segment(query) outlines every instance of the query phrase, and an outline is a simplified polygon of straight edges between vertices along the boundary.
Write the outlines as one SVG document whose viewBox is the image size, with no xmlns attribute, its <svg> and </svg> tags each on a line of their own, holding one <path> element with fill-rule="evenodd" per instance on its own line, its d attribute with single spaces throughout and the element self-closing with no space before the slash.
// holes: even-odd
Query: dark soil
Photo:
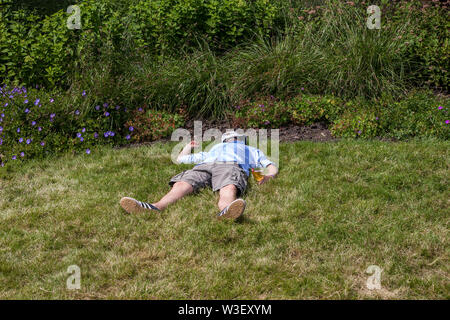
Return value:
<svg viewBox="0 0 450 320">
<path fill-rule="evenodd" d="M 290 125 L 283 127 L 279 128 L 279 134 L 280 142 L 306 141 L 310 141 L 321 142 L 335 140 L 328 129 L 326 123 L 320 122 L 311 125 L 305 126 Z M 216 128 L 223 132 L 227 129 L 234 129 L 230 122 L 226 120 L 218 121 L 207 121 L 202 121 L 202 130 L 203 132 L 211 128 Z M 191 120 L 186 123 L 186 128 L 190 131 L 193 137 L 194 127 L 194 121 Z M 270 137 L 270 129 L 268 129 L 268 137 Z M 254 129 L 257 131 L 260 129 Z"/>
<path fill-rule="evenodd" d="M 327 127 L 327 123 L 319 122 L 306 126 L 289 125 L 279 128 L 279 134 L 280 142 L 308 141 L 319 142 L 333 141 L 338 140 L 333 137 Z M 202 135 L 206 130 L 214 128 L 218 129 L 223 133 L 228 129 L 233 129 L 233 127 L 229 121 L 225 120 L 218 121 L 216 120 L 202 120 Z M 118 148 L 129 147 L 135 147 L 145 145 L 150 145 L 159 142 L 166 142 L 170 141 L 170 137 L 166 137 L 155 141 L 132 144 L 118 147 Z M 190 131 L 192 137 L 194 137 L 194 120 L 188 120 L 184 128 Z M 270 139 L 270 129 L 267 129 L 267 134 Z M 254 129 L 258 132 L 259 129 Z"/>
</svg>

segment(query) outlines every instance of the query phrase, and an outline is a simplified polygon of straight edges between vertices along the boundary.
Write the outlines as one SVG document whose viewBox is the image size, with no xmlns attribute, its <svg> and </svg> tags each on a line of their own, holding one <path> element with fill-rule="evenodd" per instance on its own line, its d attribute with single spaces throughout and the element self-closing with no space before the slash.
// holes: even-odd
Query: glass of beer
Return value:
<svg viewBox="0 0 450 320">
<path fill-rule="evenodd" d="M 252 168 L 251 172 L 256 181 L 259 182 L 264 178 L 263 169 L 254 169 Z"/>
</svg>

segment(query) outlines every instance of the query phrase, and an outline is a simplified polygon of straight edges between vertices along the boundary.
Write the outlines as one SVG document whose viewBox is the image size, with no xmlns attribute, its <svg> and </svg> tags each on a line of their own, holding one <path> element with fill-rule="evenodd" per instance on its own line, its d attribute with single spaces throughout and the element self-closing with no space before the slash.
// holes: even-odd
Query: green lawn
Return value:
<svg viewBox="0 0 450 320">
<path fill-rule="evenodd" d="M 329 143 L 300 142 L 280 145 L 280 176 L 264 186 L 257 186 L 252 179 L 246 196 L 247 208 L 242 223 L 216 221 L 215 217 L 217 196 L 206 190 L 182 200 L 160 215 L 133 216 L 125 214 L 118 202 L 123 195 L 153 202 L 168 191 L 167 179 L 187 166 L 175 166 L 170 160 L 171 143 L 137 148 L 114 150 L 103 148 L 90 154 L 29 162 L 21 168 L 0 175 L 0 298 L 48 298 L 219 299 L 341 299 L 380 298 L 449 299 L 449 242 L 448 235 L 449 213 L 449 142 L 421 141 L 394 143 L 374 141 L 342 141 Z M 381 290 L 371 291 L 366 288 L 368 265 L 377 265 L 382 268 Z M 81 268 L 81 290 L 66 290 L 67 267 L 74 264 Z"/>
</svg>

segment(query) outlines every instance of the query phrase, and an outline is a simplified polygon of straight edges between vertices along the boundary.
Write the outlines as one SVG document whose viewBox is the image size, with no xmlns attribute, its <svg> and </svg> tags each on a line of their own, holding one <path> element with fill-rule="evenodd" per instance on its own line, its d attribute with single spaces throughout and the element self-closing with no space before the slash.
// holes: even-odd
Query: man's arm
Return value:
<svg viewBox="0 0 450 320">
<path fill-rule="evenodd" d="M 204 157 L 206 153 L 202 152 L 194 154 L 191 154 L 192 149 L 199 146 L 197 142 L 193 140 L 184 147 L 181 151 L 177 158 L 177 162 L 180 163 L 199 163 Z"/>
</svg>

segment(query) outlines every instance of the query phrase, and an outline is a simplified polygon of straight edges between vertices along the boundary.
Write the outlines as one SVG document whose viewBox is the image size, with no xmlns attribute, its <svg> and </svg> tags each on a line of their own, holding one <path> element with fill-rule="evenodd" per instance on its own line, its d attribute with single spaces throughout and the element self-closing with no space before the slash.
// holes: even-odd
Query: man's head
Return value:
<svg viewBox="0 0 450 320">
<path fill-rule="evenodd" d="M 245 143 L 246 141 L 246 136 L 243 134 L 241 134 L 233 130 L 229 131 L 228 131 L 223 134 L 221 139 L 222 143 L 237 141 L 241 141 Z"/>
</svg>

